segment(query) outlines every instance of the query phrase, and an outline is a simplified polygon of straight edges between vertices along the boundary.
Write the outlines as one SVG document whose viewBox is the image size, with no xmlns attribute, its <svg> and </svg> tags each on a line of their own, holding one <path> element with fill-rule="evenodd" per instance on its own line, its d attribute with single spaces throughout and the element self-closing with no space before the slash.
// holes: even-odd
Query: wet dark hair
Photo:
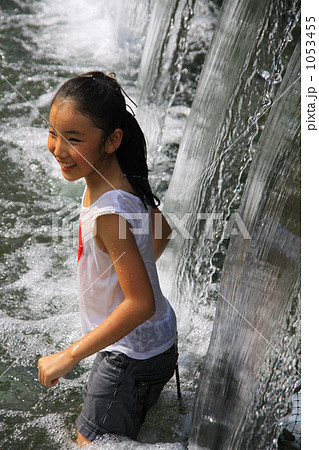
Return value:
<svg viewBox="0 0 319 450">
<path fill-rule="evenodd" d="M 73 102 L 75 107 L 79 112 L 88 117 L 94 126 L 104 131 L 104 139 L 106 139 L 113 133 L 116 128 L 120 128 L 123 132 L 123 137 L 120 145 L 115 153 L 121 169 L 131 184 L 135 192 L 141 199 L 145 206 L 148 204 L 155 208 L 160 204 L 160 200 L 152 192 L 148 179 L 147 155 L 145 137 L 138 123 L 133 115 L 127 110 L 123 90 L 115 78 L 114 74 L 106 75 L 102 72 L 98 71 L 92 71 L 71 79 L 64 83 L 57 91 L 52 101 L 51 106 L 57 101 L 69 98 Z"/>
</svg>

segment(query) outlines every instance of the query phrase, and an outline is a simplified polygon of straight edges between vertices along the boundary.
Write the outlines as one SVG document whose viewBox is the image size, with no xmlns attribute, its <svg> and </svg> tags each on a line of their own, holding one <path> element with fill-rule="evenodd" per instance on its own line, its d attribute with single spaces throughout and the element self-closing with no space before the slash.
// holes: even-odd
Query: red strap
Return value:
<svg viewBox="0 0 319 450">
<path fill-rule="evenodd" d="M 79 223 L 79 237 L 78 252 L 77 263 L 78 265 L 83 252 L 83 248 L 82 235 L 81 224 L 81 220 Z"/>
</svg>

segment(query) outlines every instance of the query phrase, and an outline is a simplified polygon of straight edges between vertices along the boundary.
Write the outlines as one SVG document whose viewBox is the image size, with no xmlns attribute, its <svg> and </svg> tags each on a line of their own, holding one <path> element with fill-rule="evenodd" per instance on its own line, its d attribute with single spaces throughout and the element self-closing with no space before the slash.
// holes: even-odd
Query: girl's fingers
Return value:
<svg viewBox="0 0 319 450">
<path fill-rule="evenodd" d="M 52 387 L 56 386 L 57 382 L 58 384 L 59 378 L 57 378 L 51 381 L 51 387 Z"/>
<path fill-rule="evenodd" d="M 48 388 L 56 386 L 58 382 L 60 377 L 72 370 L 75 364 L 66 351 L 61 352 L 45 356 L 39 359 L 38 364 L 38 379 L 41 384 Z"/>
<path fill-rule="evenodd" d="M 38 375 L 38 380 L 43 386 L 48 387 L 49 387 L 46 382 L 46 378 L 43 372 L 43 371 L 39 366 Z"/>
</svg>

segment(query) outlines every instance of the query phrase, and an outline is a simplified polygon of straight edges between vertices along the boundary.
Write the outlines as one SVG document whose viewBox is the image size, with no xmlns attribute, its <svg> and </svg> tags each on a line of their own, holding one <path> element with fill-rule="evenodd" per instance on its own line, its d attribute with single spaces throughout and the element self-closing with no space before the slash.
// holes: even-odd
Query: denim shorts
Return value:
<svg viewBox="0 0 319 450">
<path fill-rule="evenodd" d="M 99 352 L 94 361 L 88 382 L 83 390 L 83 404 L 81 413 L 76 422 L 76 428 L 84 437 L 91 441 L 105 434 L 112 434 L 126 436 L 132 439 L 136 439 L 148 410 L 157 400 L 164 386 L 173 375 L 177 362 L 177 344 L 174 344 L 171 348 L 159 355 L 145 360 L 139 360 L 133 359 L 124 354 L 117 352 Z"/>
</svg>

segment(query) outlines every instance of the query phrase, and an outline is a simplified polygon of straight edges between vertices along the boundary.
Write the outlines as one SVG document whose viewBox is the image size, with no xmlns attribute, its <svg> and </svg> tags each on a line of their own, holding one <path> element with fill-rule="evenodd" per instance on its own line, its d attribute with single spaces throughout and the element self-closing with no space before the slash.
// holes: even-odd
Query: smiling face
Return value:
<svg viewBox="0 0 319 450">
<path fill-rule="evenodd" d="M 63 176 L 69 181 L 74 181 L 84 177 L 87 179 L 97 174 L 93 167 L 101 157 L 101 152 L 106 151 L 103 136 L 103 132 L 101 129 L 94 127 L 88 118 L 76 110 L 74 104 L 70 101 L 62 101 L 53 103 L 50 113 L 49 124 L 48 149 L 60 164 Z"/>
</svg>

